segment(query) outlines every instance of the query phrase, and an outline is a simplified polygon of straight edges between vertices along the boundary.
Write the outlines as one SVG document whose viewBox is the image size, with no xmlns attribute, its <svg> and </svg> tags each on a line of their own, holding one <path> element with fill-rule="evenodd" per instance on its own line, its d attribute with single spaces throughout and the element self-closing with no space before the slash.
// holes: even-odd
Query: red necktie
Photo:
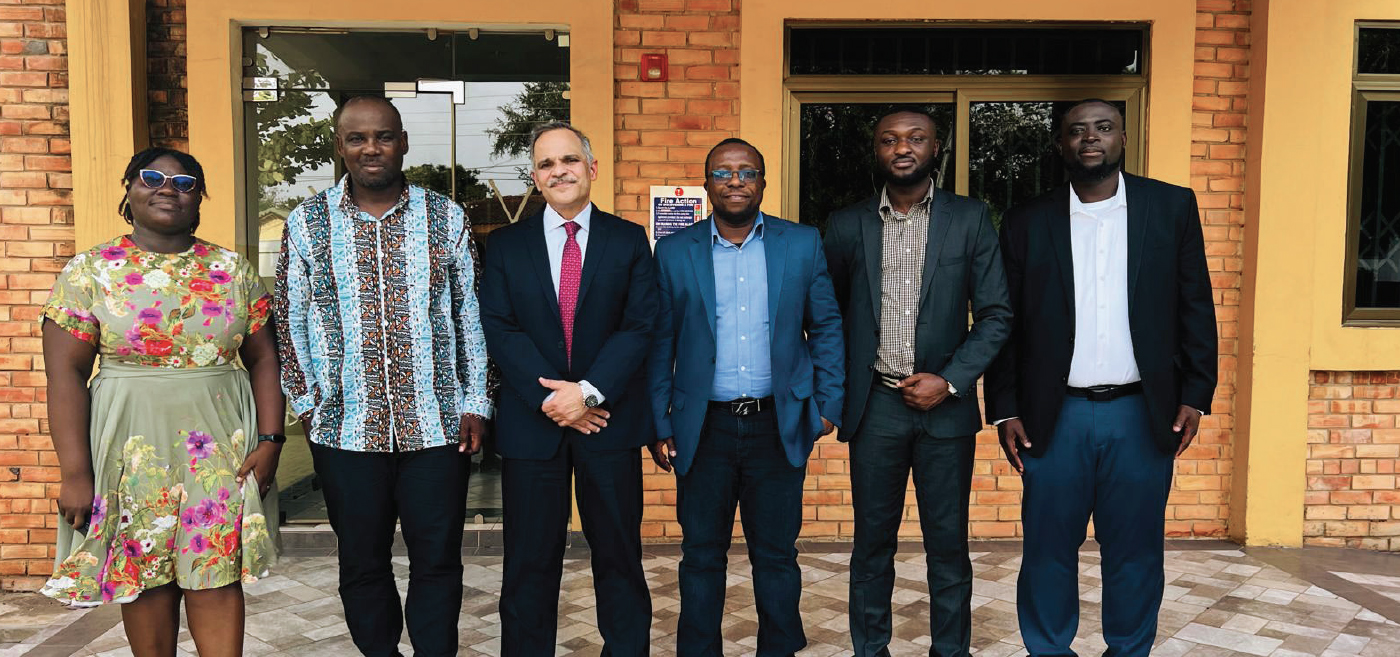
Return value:
<svg viewBox="0 0 1400 657">
<path fill-rule="evenodd" d="M 558 300 L 567 356 L 571 362 L 572 338 L 581 273 L 581 250 L 576 240 L 576 234 L 581 227 L 574 221 L 570 220 L 563 223 L 567 234 L 562 254 L 559 284 Z"/>
</svg>

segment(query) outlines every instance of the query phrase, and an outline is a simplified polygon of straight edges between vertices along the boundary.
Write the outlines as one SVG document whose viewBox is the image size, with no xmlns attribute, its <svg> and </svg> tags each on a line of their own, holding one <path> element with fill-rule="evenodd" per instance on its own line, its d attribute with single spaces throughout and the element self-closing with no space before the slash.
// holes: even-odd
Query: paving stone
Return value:
<svg viewBox="0 0 1400 657">
<path fill-rule="evenodd" d="M 1166 556 L 1166 587 L 1154 657 L 1223 657 L 1227 655 L 1362 657 L 1400 657 L 1400 601 L 1400 578 L 1392 575 L 1400 561 L 1369 561 L 1375 568 L 1358 568 L 1347 550 L 1332 567 L 1313 570 L 1317 581 L 1292 574 L 1310 550 L 1293 551 L 1288 558 L 1262 562 L 1243 550 L 1170 550 Z M 357 653 L 346 630 L 336 590 L 337 569 L 334 556 L 284 557 L 271 576 L 246 588 L 249 614 L 245 654 L 255 657 L 346 657 Z M 809 644 L 800 657 L 844 657 L 851 654 L 846 608 L 849 552 L 820 552 L 820 544 L 803 544 L 799 558 L 803 580 L 802 610 Z M 1020 565 L 1019 549 L 997 549 L 974 553 L 973 652 L 980 657 L 1019 657 L 1026 654 L 1016 618 L 1016 581 Z M 474 657 L 500 654 L 498 601 L 503 558 L 497 555 L 466 557 L 463 604 L 459 625 L 460 654 Z M 927 654 L 930 643 L 926 561 L 918 550 L 905 550 L 896 557 L 892 655 Z M 556 655 L 600 655 L 603 647 L 597 632 L 593 583 L 587 559 L 568 559 L 562 580 Z M 79 655 L 83 657 L 130 656 L 117 615 L 82 643 L 54 652 L 70 630 L 59 623 L 75 623 L 90 612 L 68 612 L 53 628 L 14 633 L 17 640 L 0 644 L 0 657 Z M 758 622 L 748 559 L 741 548 L 730 556 L 723 636 L 726 655 L 751 655 L 756 650 Z M 644 563 L 653 601 L 653 656 L 673 657 L 679 608 L 678 555 L 647 552 Z M 1101 565 L 1097 552 L 1084 551 L 1079 565 L 1080 627 L 1072 647 L 1083 656 L 1104 652 Z M 407 587 L 407 560 L 396 556 L 394 570 L 400 592 Z M 1356 604 L 1348 595 L 1357 591 L 1372 593 L 1370 600 L 1391 605 Z M 181 632 L 179 655 L 194 653 L 188 632 Z M 0 602 L 0 630 L 12 627 L 4 623 L 8 601 Z M 401 651 L 411 656 L 406 634 Z"/>
</svg>

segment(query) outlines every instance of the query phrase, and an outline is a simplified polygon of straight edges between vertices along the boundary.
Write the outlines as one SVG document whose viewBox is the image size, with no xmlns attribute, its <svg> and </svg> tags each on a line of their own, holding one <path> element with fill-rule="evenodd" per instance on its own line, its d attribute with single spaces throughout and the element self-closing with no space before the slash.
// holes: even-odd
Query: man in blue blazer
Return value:
<svg viewBox="0 0 1400 657">
<path fill-rule="evenodd" d="M 727 556 L 737 504 L 740 509 L 752 567 L 759 621 L 758 656 L 791 655 L 806 645 L 798 607 L 802 584 L 795 543 L 801 529 L 805 463 L 817 439 L 831 432 L 842 413 L 844 358 L 841 319 L 817 230 L 763 215 L 759 210 L 765 185 L 762 154 L 742 139 L 725 139 L 713 148 L 706 160 L 706 189 L 714 210 L 712 217 L 659 241 L 656 248 L 660 307 L 647 370 L 659 440 L 650 449 L 658 466 L 678 473 L 677 515 L 683 531 L 683 557 L 679 571 L 681 605 L 676 654 L 721 656 Z"/>
</svg>

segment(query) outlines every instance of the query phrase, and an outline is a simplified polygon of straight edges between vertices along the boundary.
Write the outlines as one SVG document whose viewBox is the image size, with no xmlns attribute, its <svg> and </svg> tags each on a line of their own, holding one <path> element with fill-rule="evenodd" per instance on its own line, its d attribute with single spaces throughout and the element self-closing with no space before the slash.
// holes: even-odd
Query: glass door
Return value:
<svg viewBox="0 0 1400 657">
<path fill-rule="evenodd" d="M 445 194 L 467 209 L 477 250 L 489 248 L 490 231 L 538 209 L 543 202 L 528 184 L 527 137 L 534 124 L 569 118 L 568 33 L 552 31 L 489 32 L 476 29 L 456 32 L 442 30 L 390 31 L 283 28 L 245 28 L 243 85 L 247 207 L 245 247 L 271 291 L 286 217 L 302 201 L 335 184 L 345 170 L 334 154 L 333 118 L 336 108 L 351 96 L 370 94 L 387 96 L 402 115 L 410 147 L 403 164 L 409 182 Z M 302 427 L 292 422 L 279 469 L 283 523 L 325 523 L 327 518 Z M 467 503 L 468 522 L 497 522 L 501 519 L 500 464 L 490 437 L 484 451 L 475 457 Z"/>
</svg>

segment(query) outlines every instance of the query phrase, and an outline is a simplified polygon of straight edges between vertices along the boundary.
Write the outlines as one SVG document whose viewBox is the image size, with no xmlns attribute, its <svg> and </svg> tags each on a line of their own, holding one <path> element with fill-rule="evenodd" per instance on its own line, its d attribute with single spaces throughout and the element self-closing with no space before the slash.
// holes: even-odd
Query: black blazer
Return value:
<svg viewBox="0 0 1400 657">
<path fill-rule="evenodd" d="M 483 255 L 483 270 L 479 294 L 482 323 L 489 353 L 503 375 L 495 411 L 498 450 L 502 457 L 539 460 L 552 458 L 565 436 L 578 433 L 558 426 L 539 409 L 550 391 L 537 382 L 538 377 L 570 381 L 587 380 L 602 393 L 611 416 L 606 428 L 579 441 L 580 446 L 597 451 L 636 448 L 656 440 L 643 366 L 657 309 L 653 258 L 644 228 L 593 207 L 574 328 L 572 369 L 565 350 L 562 326 L 543 231 L 543 212 L 492 232 Z"/>
<path fill-rule="evenodd" d="M 1124 173 L 1128 210 L 1128 301 L 1131 338 L 1152 425 L 1152 435 L 1162 452 L 1175 452 L 1181 437 L 1170 429 L 1181 403 L 1208 413 L 1216 384 L 1218 347 L 1213 298 L 1196 198 L 1190 189 Z M 1065 184 L 1006 213 L 1000 236 L 1015 317 L 1011 339 L 986 378 L 987 421 L 1020 416 L 1031 442 L 1030 456 L 1044 454 L 1065 396 L 1075 337 L 1074 281 L 1069 215 L 1069 184 Z"/>
<path fill-rule="evenodd" d="M 933 197 L 923 271 L 914 357 L 914 372 L 939 374 L 959 392 L 923 414 L 924 430 L 935 437 L 972 436 L 983 427 L 978 407 L 976 382 L 997 355 L 1009 335 L 1012 313 L 996 234 L 984 203 L 938 189 Z M 830 215 L 824 240 L 827 261 L 845 323 L 846 365 L 846 402 L 840 439 L 858 439 L 859 427 L 872 386 L 879 337 L 881 301 L 882 227 L 878 195 Z M 972 311 L 972 327 L 968 326 L 969 305 Z"/>
</svg>

